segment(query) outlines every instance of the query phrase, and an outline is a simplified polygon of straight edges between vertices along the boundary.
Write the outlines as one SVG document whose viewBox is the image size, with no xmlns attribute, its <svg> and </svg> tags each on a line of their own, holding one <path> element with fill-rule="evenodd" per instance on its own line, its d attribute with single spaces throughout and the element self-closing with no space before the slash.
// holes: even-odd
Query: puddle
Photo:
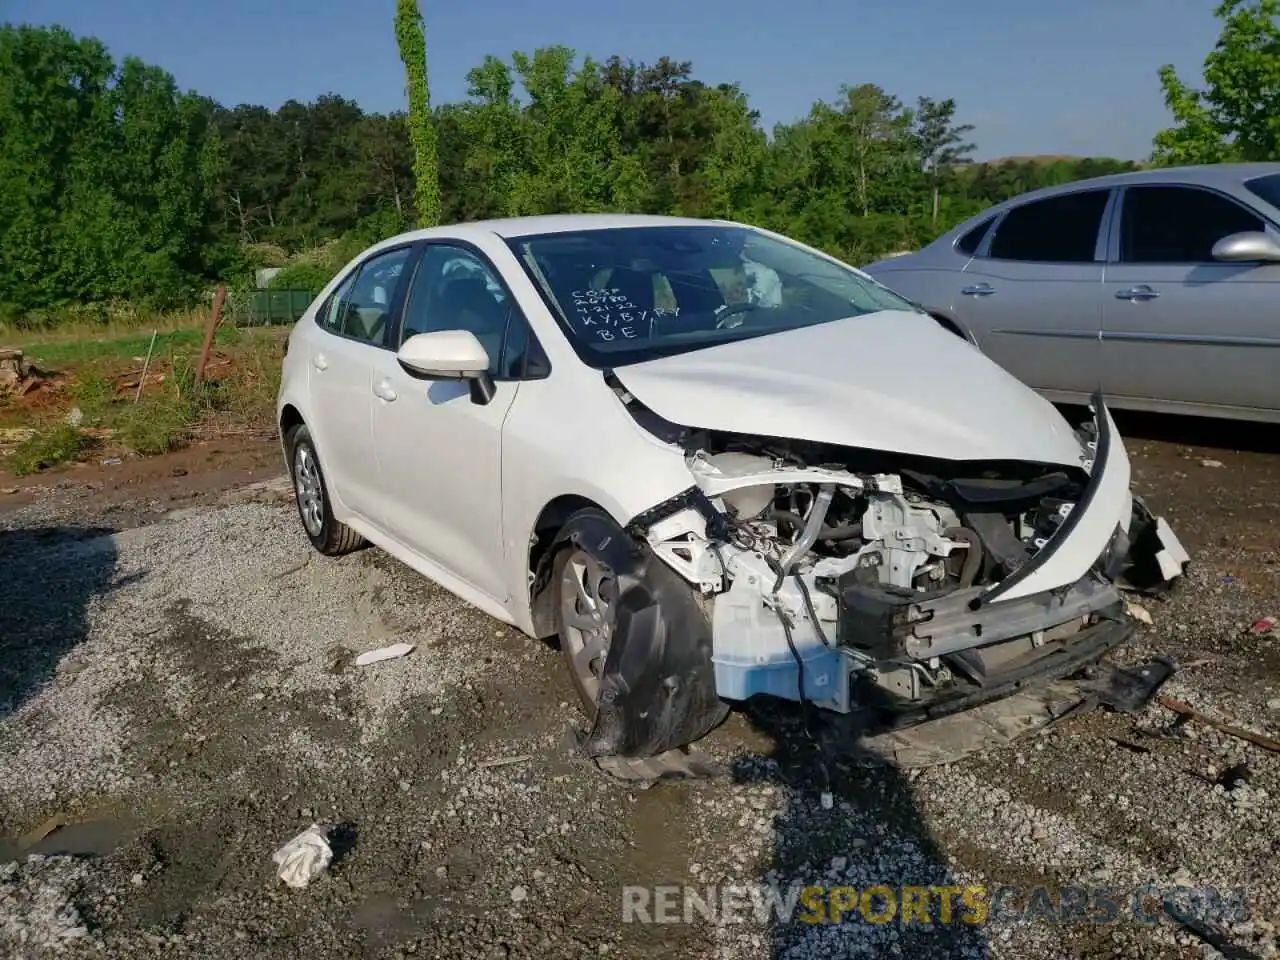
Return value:
<svg viewBox="0 0 1280 960">
<path fill-rule="evenodd" d="M 22 839 L 0 839 L 0 863 L 16 860 L 32 854 L 47 856 L 61 855 L 80 856 L 104 856 L 110 854 L 134 836 L 134 825 L 115 819 L 93 819 L 68 823 L 56 828 L 37 842 L 25 845 Z"/>
</svg>

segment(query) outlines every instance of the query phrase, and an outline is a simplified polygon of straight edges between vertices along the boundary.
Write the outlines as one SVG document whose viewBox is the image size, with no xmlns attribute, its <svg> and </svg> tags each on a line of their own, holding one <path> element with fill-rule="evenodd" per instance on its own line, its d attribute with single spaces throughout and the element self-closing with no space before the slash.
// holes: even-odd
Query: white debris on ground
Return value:
<svg viewBox="0 0 1280 960">
<path fill-rule="evenodd" d="M 88 936 L 88 930 L 74 902 L 75 893 L 85 876 L 87 868 L 83 862 L 67 857 L 49 857 L 31 856 L 22 861 L 0 864 L 0 955 L 13 960 L 34 960 L 61 955 L 69 946 L 81 944 Z"/>
<path fill-rule="evenodd" d="M 406 643 L 400 643 L 364 652 L 357 656 L 355 662 L 356 666 L 363 666 L 388 660 L 396 659 L 406 656 L 414 650 L 414 645 Z"/>
<path fill-rule="evenodd" d="M 278 867 L 277 875 L 288 886 L 295 889 L 303 889 L 328 868 L 333 858 L 333 853 L 324 830 L 318 824 L 314 824 L 280 847 L 272 854 L 272 860 Z"/>
</svg>

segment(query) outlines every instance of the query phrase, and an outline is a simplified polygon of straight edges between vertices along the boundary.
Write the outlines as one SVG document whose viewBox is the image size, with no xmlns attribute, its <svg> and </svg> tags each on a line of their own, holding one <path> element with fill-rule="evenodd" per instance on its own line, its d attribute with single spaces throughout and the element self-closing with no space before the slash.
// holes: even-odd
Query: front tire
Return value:
<svg viewBox="0 0 1280 960">
<path fill-rule="evenodd" d="M 304 424 L 298 424 L 287 433 L 286 442 L 297 507 L 304 530 L 315 549 L 325 556 L 338 556 L 352 552 L 365 545 L 364 538 L 346 525 L 336 520 L 332 512 L 331 500 L 309 428 Z"/>
<path fill-rule="evenodd" d="M 600 680 L 614 627 L 614 606 L 616 599 L 616 583 L 588 551 L 578 546 L 570 546 L 560 551 L 554 561 L 553 572 L 559 644 L 583 713 L 589 718 L 594 716 L 599 696 Z"/>
<path fill-rule="evenodd" d="M 560 646 L 582 710 L 591 724 L 582 745 L 588 756 L 654 757 L 687 746 L 704 736 L 725 718 L 730 706 L 716 695 L 711 624 L 706 604 L 690 584 L 626 532 L 604 511 L 589 507 L 569 517 L 556 539 L 551 581 Z"/>
</svg>

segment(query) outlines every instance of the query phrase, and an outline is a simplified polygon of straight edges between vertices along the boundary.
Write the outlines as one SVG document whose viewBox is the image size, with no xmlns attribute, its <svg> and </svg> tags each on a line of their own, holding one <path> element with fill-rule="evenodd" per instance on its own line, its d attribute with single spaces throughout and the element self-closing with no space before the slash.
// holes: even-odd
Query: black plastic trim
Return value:
<svg viewBox="0 0 1280 960">
<path fill-rule="evenodd" d="M 1113 439 L 1102 393 L 1099 389 L 1090 399 L 1097 424 L 1097 446 L 1092 474 L 1081 498 L 1064 521 L 1052 535 L 1048 543 L 1027 562 L 971 602 L 970 607 L 975 610 L 1005 594 L 1049 561 L 1069 538 L 1094 500 L 1109 461 Z"/>
<path fill-rule="evenodd" d="M 1037 687 L 1064 678 L 1097 661 L 1127 640 L 1133 632 L 1133 624 L 1128 621 L 1105 620 L 1076 635 L 1061 651 L 1046 656 L 1016 671 L 997 677 L 995 685 L 980 689 L 975 692 L 934 701 L 924 707 L 904 706 L 898 709 L 884 704 L 878 704 L 888 715 L 890 729 L 900 729 L 959 713 L 981 705 L 1003 699 L 1029 687 Z"/>
</svg>

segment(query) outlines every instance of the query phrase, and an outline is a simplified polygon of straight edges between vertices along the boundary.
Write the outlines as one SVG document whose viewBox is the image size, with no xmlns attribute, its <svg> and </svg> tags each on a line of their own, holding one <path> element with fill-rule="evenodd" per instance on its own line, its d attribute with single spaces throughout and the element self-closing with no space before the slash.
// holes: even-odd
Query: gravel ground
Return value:
<svg viewBox="0 0 1280 960">
<path fill-rule="evenodd" d="M 700 746 L 728 772 L 719 778 L 644 786 L 612 780 L 574 756 L 572 736 L 579 723 L 557 653 L 465 607 L 375 549 L 331 561 L 312 554 L 278 483 L 201 496 L 179 510 L 140 489 L 127 508 L 51 487 L 0 513 L 0 956 L 23 957 L 400 957 L 764 956 L 1217 957 L 1202 932 L 1133 919 L 1133 891 L 1148 886 L 1246 888 L 1249 918 L 1221 923 L 1224 955 L 1276 957 L 1280 901 L 1280 756 L 1153 705 L 1136 717 L 1093 711 L 1008 748 L 916 773 L 844 759 L 820 761 L 795 721 L 739 711 Z M 1197 564 L 1170 601 L 1147 603 L 1154 620 L 1121 655 L 1130 662 L 1164 652 L 1184 665 L 1163 692 L 1253 731 L 1280 737 L 1280 633 L 1254 637 L 1247 626 L 1280 607 L 1280 454 L 1190 447 L 1164 440 L 1131 441 L 1137 484 L 1174 524 Z M 843 923 L 774 922 L 761 892 L 812 884 L 859 889 L 885 885 L 1112 888 L 1121 906 L 1116 923 L 1056 922 L 1032 913 L 1018 893 L 986 924 L 869 923 L 854 913 Z M 688 884 L 720 910 L 726 890 L 747 898 L 737 917 L 710 923 L 677 895 L 673 923 L 623 923 L 624 888 Z M 335 861 L 308 889 L 291 890 L 276 880 L 271 852 L 313 822 L 329 827 Z M 402 640 L 417 646 L 406 658 L 356 667 L 356 653 Z"/>
</svg>

